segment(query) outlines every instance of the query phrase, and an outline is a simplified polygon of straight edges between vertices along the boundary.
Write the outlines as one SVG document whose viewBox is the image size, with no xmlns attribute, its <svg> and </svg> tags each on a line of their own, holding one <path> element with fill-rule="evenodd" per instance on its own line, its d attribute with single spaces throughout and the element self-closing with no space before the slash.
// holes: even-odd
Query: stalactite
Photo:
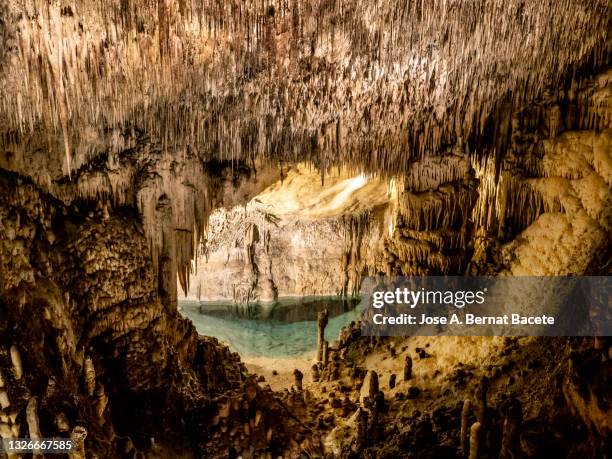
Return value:
<svg viewBox="0 0 612 459">
<path fill-rule="evenodd" d="M 16 380 L 20 380 L 23 375 L 23 366 L 20 352 L 16 345 L 12 345 L 10 348 L 10 354 L 11 360 L 13 367 L 13 374 Z"/>
<path fill-rule="evenodd" d="M 14 59 L 4 59 L 4 75 L 18 68 L 24 77 L 8 80 L 0 98 L 0 110 L 7 120 L 6 131 L 28 136 L 42 125 L 61 137 L 58 152 L 65 156 L 65 174 L 81 161 L 76 144 L 85 135 L 82 126 L 95 126 L 101 130 L 130 122 L 148 132 L 164 146 L 190 146 L 203 154 L 228 159 L 247 159 L 255 153 L 328 160 L 335 154 L 371 169 L 402 171 L 410 158 L 421 157 L 458 141 L 492 138 L 496 149 L 504 149 L 508 110 L 542 94 L 546 85 L 554 85 L 579 72 L 584 60 L 601 67 L 609 62 L 611 45 L 604 32 L 610 29 L 610 6 L 597 1 L 562 0 L 551 4 L 532 0 L 453 2 L 390 1 L 373 7 L 353 0 L 340 0 L 337 7 L 293 5 L 289 14 L 259 0 L 246 0 L 239 7 L 187 0 L 177 3 L 164 0 L 145 2 L 145 7 L 123 9 L 121 20 L 104 4 L 91 5 L 85 0 L 73 2 L 73 15 L 62 15 L 61 4 L 30 0 L 2 22 L 12 24 L 12 46 L 2 50 Z M 586 127 L 609 123 L 597 114 L 597 101 L 581 116 Z M 283 30 L 289 31 L 290 40 L 281 39 Z M 300 46 L 304 38 L 309 36 L 310 46 Z M 285 76 L 283 86 L 277 85 L 279 75 Z M 448 30 L 452 39 L 441 40 Z M 417 181 L 430 180 L 425 173 Z"/>
<path fill-rule="evenodd" d="M 352 296 L 356 295 L 360 288 L 360 282 L 364 272 L 364 261 L 362 257 L 363 243 L 371 227 L 370 211 L 366 211 L 356 214 L 343 215 L 343 219 L 345 234 L 345 252 L 343 260 L 343 281 L 342 294 L 346 296 Z"/>
<path fill-rule="evenodd" d="M 525 178 L 513 171 L 502 171 L 498 177 L 495 171 L 495 166 L 492 157 L 483 164 L 475 163 L 476 176 L 480 181 L 480 191 L 477 202 L 472 211 L 472 218 L 476 225 L 490 233 L 505 240 L 517 234 L 519 230 L 526 228 L 540 215 L 545 212 L 559 212 L 563 210 L 559 199 L 546 200 L 542 194 Z"/>
</svg>

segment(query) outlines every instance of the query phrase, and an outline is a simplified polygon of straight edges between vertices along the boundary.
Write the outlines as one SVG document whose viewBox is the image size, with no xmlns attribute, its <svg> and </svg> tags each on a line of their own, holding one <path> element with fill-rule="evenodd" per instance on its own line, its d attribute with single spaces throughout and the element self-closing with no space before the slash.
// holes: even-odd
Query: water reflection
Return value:
<svg viewBox="0 0 612 459">
<path fill-rule="evenodd" d="M 195 301 L 179 301 L 182 314 L 191 320 L 200 334 L 216 337 L 227 344 L 234 351 L 239 352 L 242 356 L 269 357 L 297 357 L 316 350 L 316 317 L 318 312 L 326 308 L 330 313 L 330 319 L 326 331 L 326 336 L 330 341 L 337 339 L 340 329 L 354 320 L 358 320 L 358 299 L 349 299 L 338 297 L 307 297 L 303 298 L 285 298 L 272 305 L 240 305 L 224 303 L 202 303 Z"/>
<path fill-rule="evenodd" d="M 281 299 L 275 303 L 265 304 L 233 304 L 210 302 L 203 302 L 199 304 L 199 313 L 221 318 L 242 318 L 252 320 L 265 320 L 289 323 L 308 321 L 316 321 L 317 313 L 327 308 L 331 318 L 338 316 L 355 308 L 359 301 L 357 298 L 330 297 L 301 297 L 296 299 L 291 298 Z"/>
</svg>

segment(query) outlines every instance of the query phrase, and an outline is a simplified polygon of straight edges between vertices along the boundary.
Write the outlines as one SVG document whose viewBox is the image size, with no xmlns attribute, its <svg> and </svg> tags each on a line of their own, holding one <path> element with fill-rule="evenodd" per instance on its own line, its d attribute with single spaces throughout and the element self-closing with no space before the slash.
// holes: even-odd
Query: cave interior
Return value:
<svg viewBox="0 0 612 459">
<path fill-rule="evenodd" d="M 4 439 L 71 438 L 70 458 L 129 458 L 607 458 L 612 448 L 612 354 L 609 337 L 364 337 L 355 321 L 323 340 L 327 313 L 317 311 L 322 333 L 315 360 L 250 362 L 219 339 L 201 334 L 181 310 L 180 301 L 227 301 L 239 306 L 270 303 L 285 297 L 331 296 L 355 299 L 365 276 L 608 276 L 612 268 L 612 4 L 607 0 L 102 0 L 5 0 L 0 3 L 0 436 Z M 290 320 L 305 320 L 302 310 Z"/>
</svg>

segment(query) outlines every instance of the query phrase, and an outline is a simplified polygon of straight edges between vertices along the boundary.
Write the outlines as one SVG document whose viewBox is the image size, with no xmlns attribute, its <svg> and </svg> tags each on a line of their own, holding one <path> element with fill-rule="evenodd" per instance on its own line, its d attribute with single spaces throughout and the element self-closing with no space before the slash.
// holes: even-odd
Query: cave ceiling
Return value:
<svg viewBox="0 0 612 459">
<path fill-rule="evenodd" d="M 44 166 L 57 171 L 52 178 L 69 175 L 103 150 L 133 148 L 134 139 L 146 138 L 162 150 L 195 155 L 201 159 L 248 160 L 259 157 L 274 161 L 308 161 L 323 169 L 340 164 L 389 173 L 403 172 L 410 160 L 458 145 L 498 152 L 504 149 L 512 110 L 542 95 L 548 88 L 566 85 L 586 64 L 590 68 L 607 65 L 610 56 L 611 4 L 605 0 L 370 1 L 332 0 L 219 1 L 215 0 L 66 1 L 12 0 L 0 5 L 0 143 L 11 169 L 26 169 L 34 154 L 45 157 Z"/>
</svg>

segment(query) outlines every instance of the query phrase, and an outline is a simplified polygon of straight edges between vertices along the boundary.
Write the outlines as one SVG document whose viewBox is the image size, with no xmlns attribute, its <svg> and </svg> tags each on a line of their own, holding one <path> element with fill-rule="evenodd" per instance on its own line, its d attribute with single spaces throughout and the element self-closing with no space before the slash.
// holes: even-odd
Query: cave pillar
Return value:
<svg viewBox="0 0 612 459">
<path fill-rule="evenodd" d="M 317 361 L 322 363 L 323 359 L 323 354 L 325 338 L 324 336 L 326 325 L 327 327 L 329 316 L 329 310 L 325 309 L 318 313 L 317 320 L 318 333 L 317 346 Z"/>
</svg>

